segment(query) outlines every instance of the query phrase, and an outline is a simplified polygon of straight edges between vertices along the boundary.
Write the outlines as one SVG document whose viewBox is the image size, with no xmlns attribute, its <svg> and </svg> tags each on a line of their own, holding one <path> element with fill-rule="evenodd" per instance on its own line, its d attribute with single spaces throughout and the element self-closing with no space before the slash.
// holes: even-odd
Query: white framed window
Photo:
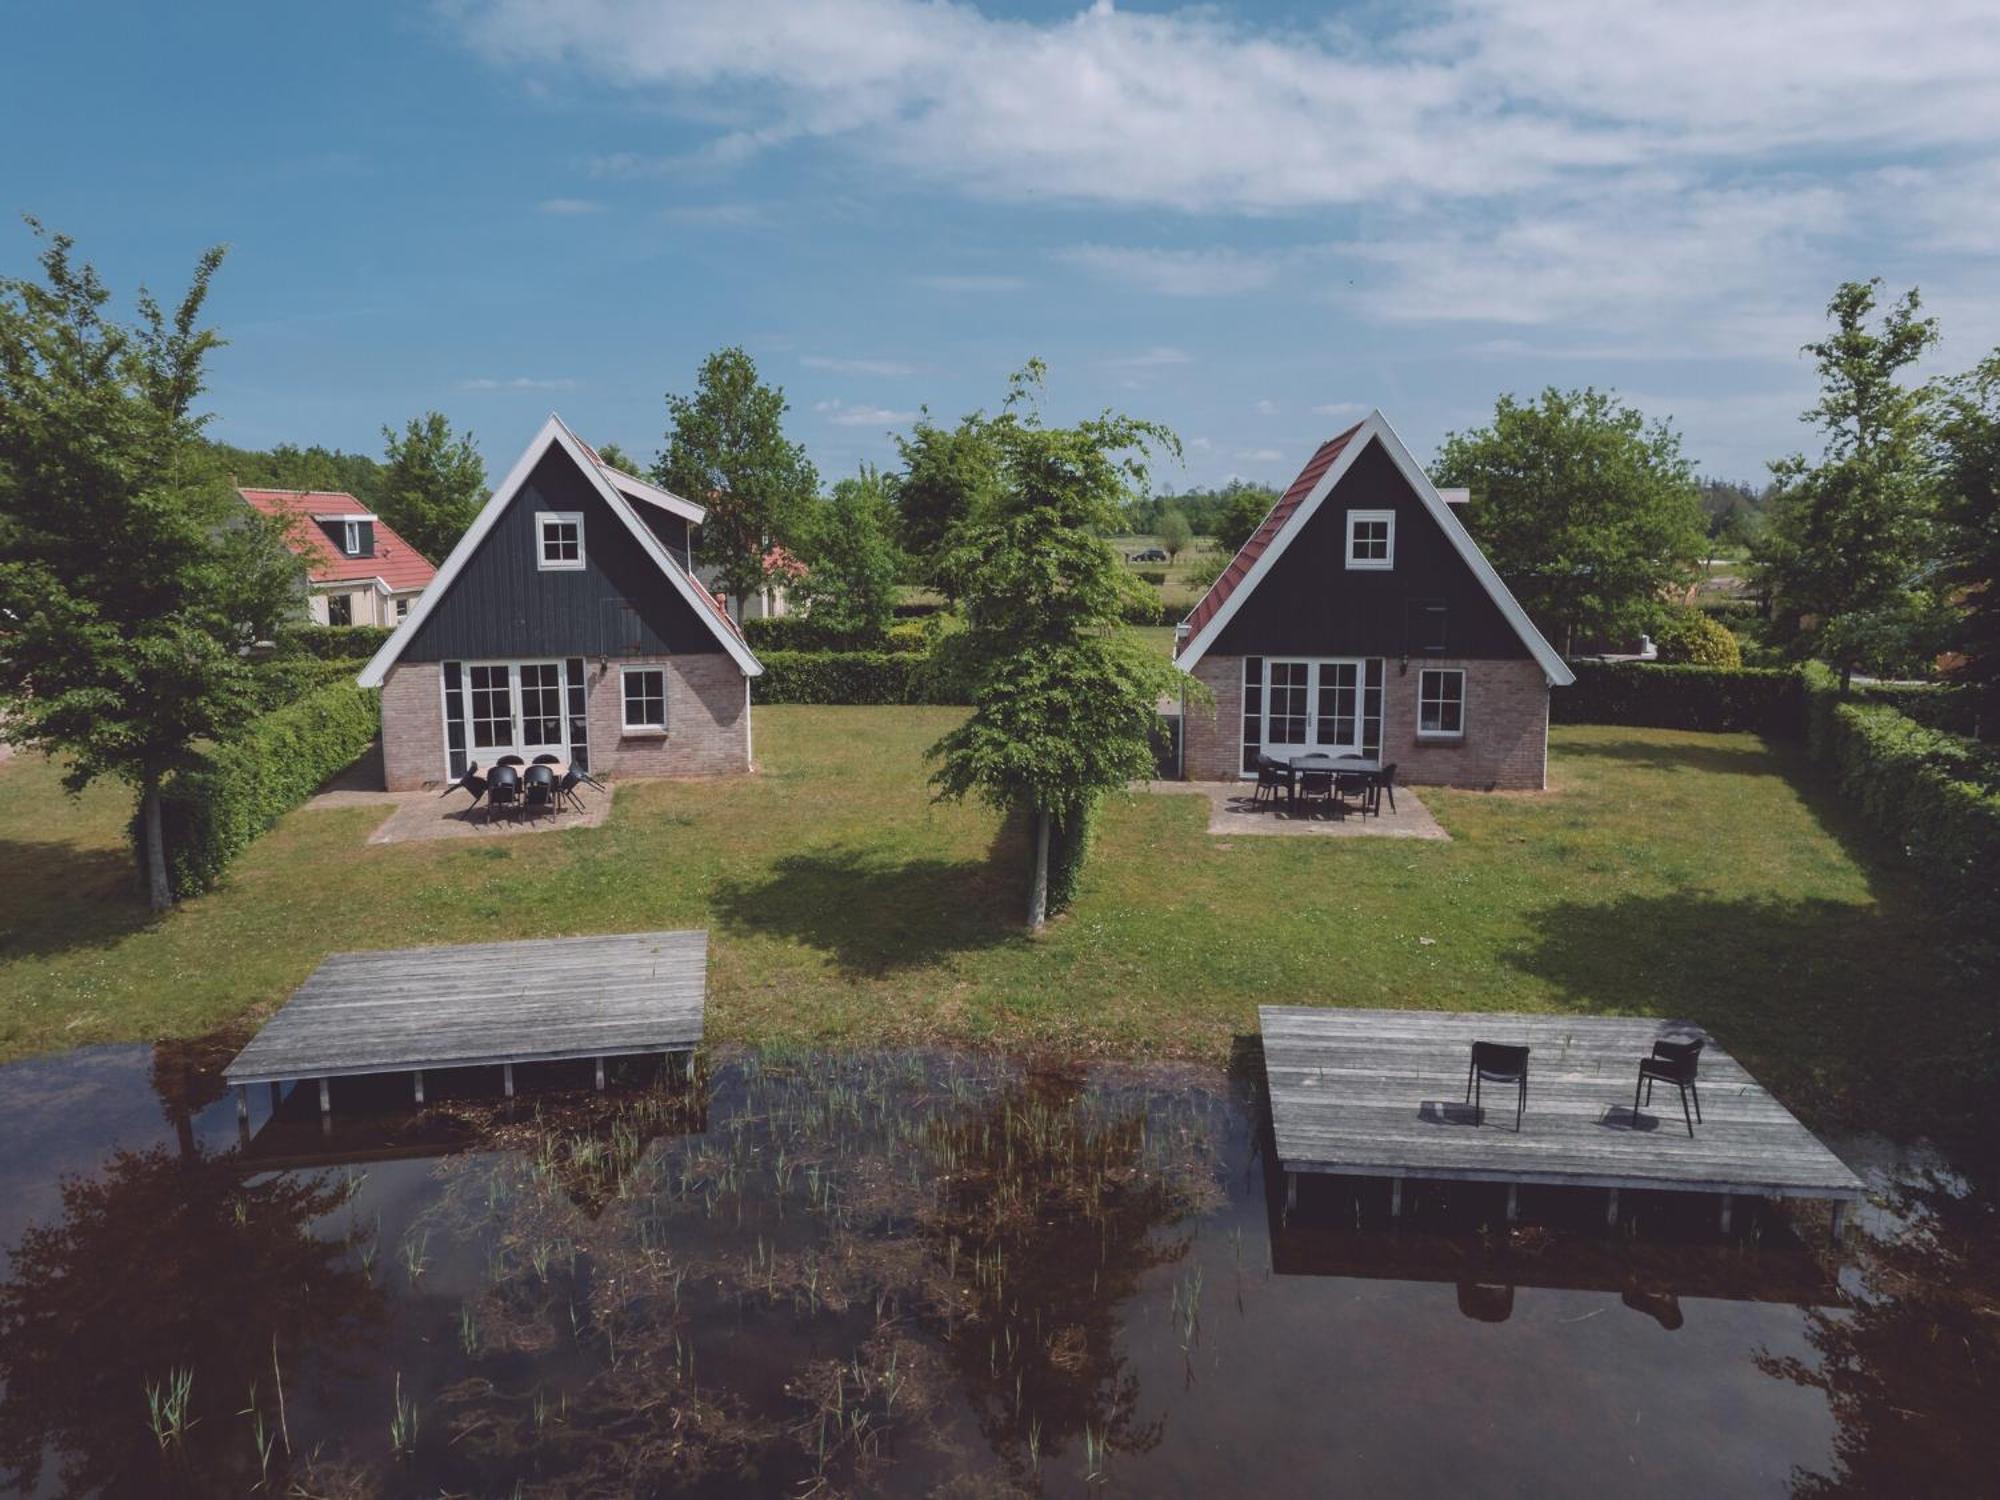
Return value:
<svg viewBox="0 0 2000 1500">
<path fill-rule="evenodd" d="M 1260 753 L 1282 759 L 1308 752 L 1374 757 L 1381 753 L 1385 670 L 1383 657 L 1326 659 L 1281 659 L 1245 658 L 1242 775 L 1254 774 Z"/>
<path fill-rule="evenodd" d="M 1393 568 L 1395 512 L 1387 510 L 1352 510 L 1347 513 L 1346 567 L 1350 569 L 1389 569 Z"/>
<path fill-rule="evenodd" d="M 407 597 L 398 597 L 393 601 L 395 618 L 399 623 L 407 618 L 412 601 Z"/>
<path fill-rule="evenodd" d="M 336 594 L 327 596 L 327 623 L 332 626 L 349 626 L 353 624 L 353 613 L 352 596 L 347 594 Z"/>
<path fill-rule="evenodd" d="M 650 667 L 628 667 L 621 670 L 621 679 L 623 710 L 622 727 L 625 734 L 665 734 L 667 725 L 665 673 L 663 669 Z"/>
<path fill-rule="evenodd" d="M 466 663 L 463 669 L 461 716 L 469 731 L 467 745 L 481 761 L 497 760 L 501 754 L 516 753 L 529 760 L 537 753 L 563 751 L 570 742 L 563 664 L 556 661 Z"/>
<path fill-rule="evenodd" d="M 343 523 L 343 550 L 347 556 L 359 556 L 362 550 L 362 530 L 360 521 L 349 520 Z"/>
<path fill-rule="evenodd" d="M 1417 730 L 1419 739 L 1459 739 L 1463 737 L 1465 722 L 1465 673 L 1462 669 L 1426 668 L 1419 672 Z"/>
<path fill-rule="evenodd" d="M 581 570 L 584 566 L 583 533 L 583 517 L 581 513 L 542 512 L 537 514 L 537 559 L 540 570 Z"/>
</svg>

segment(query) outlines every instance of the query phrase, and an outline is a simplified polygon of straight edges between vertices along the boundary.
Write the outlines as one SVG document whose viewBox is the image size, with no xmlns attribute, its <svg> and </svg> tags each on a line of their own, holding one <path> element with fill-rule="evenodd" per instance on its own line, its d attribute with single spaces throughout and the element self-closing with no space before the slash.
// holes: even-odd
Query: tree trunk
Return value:
<svg viewBox="0 0 2000 1500">
<path fill-rule="evenodd" d="M 1035 853 L 1028 913 L 1028 926 L 1031 931 L 1039 931 L 1044 927 L 1046 918 L 1051 817 L 1046 809 L 1037 808 L 1035 813 L 1036 831 Z"/>
<path fill-rule="evenodd" d="M 146 783 L 142 798 L 144 837 L 144 850 L 151 909 L 156 912 L 168 910 L 174 902 L 168 878 L 165 856 L 159 784 L 155 778 Z"/>
<path fill-rule="evenodd" d="M 1850 696 L 1853 671 L 1852 664 L 1843 664 L 1840 673 L 1840 696 L 1845 697 Z"/>
</svg>

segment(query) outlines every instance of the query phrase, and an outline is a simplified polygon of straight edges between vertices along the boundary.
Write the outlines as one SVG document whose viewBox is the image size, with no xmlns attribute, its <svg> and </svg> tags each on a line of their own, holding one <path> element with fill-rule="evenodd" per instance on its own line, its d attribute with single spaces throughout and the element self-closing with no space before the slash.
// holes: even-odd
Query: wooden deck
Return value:
<svg viewBox="0 0 2000 1500">
<path fill-rule="evenodd" d="M 706 977 L 706 932 L 684 930 L 339 954 L 329 956 L 223 1072 L 230 1086 L 320 1079 L 322 1109 L 327 1107 L 326 1079 L 369 1074 L 413 1072 L 420 1102 L 423 1070 L 500 1065 L 511 1087 L 514 1064 L 584 1058 L 602 1059 L 618 1055 L 692 1052 L 702 1038 Z"/>
<path fill-rule="evenodd" d="M 1676 1089 L 1656 1084 L 1651 1105 L 1632 1113 L 1637 1066 L 1657 1039 L 1701 1034 L 1689 1023 L 1640 1019 L 1259 1007 L 1277 1158 L 1283 1170 L 1364 1176 L 1663 1190 L 1853 1201 L 1864 1191 L 1857 1177 L 1711 1038 L 1700 1060 L 1700 1098 L 1704 1120 L 1688 1138 Z M 1514 1128 L 1516 1092 L 1512 1085 L 1485 1085 L 1483 1119 L 1463 1102 L 1472 1041 L 1530 1046 L 1527 1106 L 1518 1135 Z"/>
</svg>

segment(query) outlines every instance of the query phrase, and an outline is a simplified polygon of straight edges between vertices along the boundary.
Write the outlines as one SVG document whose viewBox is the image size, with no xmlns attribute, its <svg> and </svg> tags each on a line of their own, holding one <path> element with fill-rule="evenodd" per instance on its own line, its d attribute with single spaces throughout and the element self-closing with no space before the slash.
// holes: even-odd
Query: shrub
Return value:
<svg viewBox="0 0 2000 1500">
<path fill-rule="evenodd" d="M 212 888 L 224 869 L 251 841 L 366 750 L 379 729 L 379 696 L 356 686 L 350 678 L 319 687 L 295 701 L 250 721 L 239 736 L 209 751 L 198 765 L 169 777 L 162 789 L 162 820 L 170 883 L 178 899 Z M 135 850 L 141 847 L 136 814 L 133 829 Z"/>
<path fill-rule="evenodd" d="M 760 704 L 820 704 L 881 705 L 920 704 L 955 701 L 943 685 L 928 656 L 906 652 L 866 651 L 826 652 L 773 651 L 759 656 L 766 671 L 752 681 L 753 701 Z"/>
<path fill-rule="evenodd" d="M 1101 799 L 1093 798 L 1070 810 L 1069 815 L 1051 818 L 1046 914 L 1054 917 L 1070 908 L 1076 897 L 1082 871 L 1092 844 Z M 1029 849 L 1032 870 L 1033 840 L 1030 836 Z"/>
<path fill-rule="evenodd" d="M 1813 758 L 1829 770 L 1843 795 L 1878 830 L 1901 845 L 1949 917 L 1980 933 L 1991 934 L 2000 922 L 2000 783 L 1992 757 L 1977 743 L 1921 725 L 1890 706 L 1842 696 L 1833 673 L 1815 663 L 1806 669 L 1808 742 Z"/>
<path fill-rule="evenodd" d="M 357 660 L 350 658 L 323 659 L 312 655 L 278 655 L 256 663 L 253 672 L 258 713 L 266 713 L 293 702 L 330 683 L 353 679 L 359 668 Z"/>
<path fill-rule="evenodd" d="M 1957 685 L 1934 683 L 1877 683 L 1855 684 L 1851 694 L 1859 701 L 1890 706 L 1921 724 L 1951 734 L 1971 737 L 1978 727 L 1978 701 L 1976 695 Z"/>
<path fill-rule="evenodd" d="M 755 651 L 798 652 L 871 652 L 904 648 L 891 645 L 888 631 L 834 628 L 807 615 L 789 615 L 769 618 L 754 618 L 743 622 L 744 637 Z"/>
<path fill-rule="evenodd" d="M 1563 723 L 1592 723 L 1706 731 L 1742 730 L 1796 738 L 1801 732 L 1802 689 L 1797 672 L 1777 669 L 1728 669 L 1700 666 L 1578 661 L 1571 664 L 1578 678 L 1574 685 L 1551 693 L 1551 720 Z"/>
<path fill-rule="evenodd" d="M 364 660 L 373 656 L 392 634 L 391 628 L 372 626 L 327 626 L 301 623 L 283 631 L 276 642 L 280 656 L 306 655 L 325 659 Z"/>
<path fill-rule="evenodd" d="M 1656 629 L 1655 638 L 1660 662 L 1733 669 L 1742 665 L 1740 644 L 1730 629 L 1705 612 L 1688 609 L 1674 612 Z"/>
<path fill-rule="evenodd" d="M 1167 574 L 1164 569 L 1150 568 L 1140 568 L 1134 570 L 1135 576 L 1142 582 L 1156 586 L 1164 585 L 1167 579 Z"/>
<path fill-rule="evenodd" d="M 942 602 L 932 601 L 909 601 L 896 603 L 893 607 L 893 616 L 898 619 L 916 619 L 942 612 L 946 607 Z"/>
<path fill-rule="evenodd" d="M 1191 605 L 1154 598 L 1131 601 L 1121 612 L 1124 623 L 1139 626 L 1177 625 L 1189 612 Z"/>
</svg>

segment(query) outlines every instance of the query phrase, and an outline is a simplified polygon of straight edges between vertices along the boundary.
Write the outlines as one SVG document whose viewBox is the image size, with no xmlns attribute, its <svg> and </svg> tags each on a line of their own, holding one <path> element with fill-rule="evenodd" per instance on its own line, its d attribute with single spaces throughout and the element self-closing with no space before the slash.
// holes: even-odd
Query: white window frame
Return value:
<svg viewBox="0 0 2000 1500">
<path fill-rule="evenodd" d="M 568 702 L 567 668 L 564 659 L 532 658 L 528 659 L 461 661 L 460 668 L 461 719 L 465 729 L 465 754 L 488 768 L 504 754 L 519 754 L 528 762 L 538 753 L 558 752 L 566 762 L 573 739 L 573 724 Z M 556 688 L 560 743 L 524 744 L 524 703 L 522 673 L 524 667 L 552 667 L 557 671 Z M 479 747 L 473 709 L 473 673 L 475 668 L 504 670 L 509 697 L 510 743 Z M 447 764 L 449 755 L 449 729 L 446 725 Z"/>
<path fill-rule="evenodd" d="M 398 596 L 393 601 L 392 608 L 395 621 L 400 624 L 408 615 L 412 602 L 411 598 L 407 596 Z"/>
<path fill-rule="evenodd" d="M 1468 711 L 1467 672 L 1462 668 L 1440 667 L 1421 667 L 1418 674 L 1416 716 L 1417 738 L 1422 741 L 1459 742 L 1465 738 Z M 1424 729 L 1424 708 L 1427 701 L 1441 705 L 1450 701 L 1442 696 L 1430 697 L 1425 692 L 1427 679 L 1453 676 L 1458 679 L 1459 726 L 1456 730 Z"/>
<path fill-rule="evenodd" d="M 1395 512 L 1391 510 L 1349 510 L 1346 514 L 1346 567 L 1351 570 L 1391 570 L 1394 565 L 1395 543 Z M 1381 522 L 1385 528 L 1385 555 L 1381 558 L 1358 558 L 1356 554 L 1356 533 L 1358 524 Z"/>
<path fill-rule="evenodd" d="M 343 522 L 343 548 L 345 555 L 352 557 L 360 555 L 362 550 L 361 522 L 357 520 L 348 520 Z"/>
<path fill-rule="evenodd" d="M 1271 728 L 1274 688 L 1272 682 L 1273 667 L 1306 667 L 1305 696 L 1306 739 L 1298 744 L 1288 743 L 1275 747 L 1290 755 L 1318 752 L 1358 755 L 1365 753 L 1367 722 L 1368 667 L 1371 660 L 1383 660 L 1382 683 L 1386 732 L 1387 661 L 1379 658 L 1359 657 L 1298 657 L 1265 655 L 1262 659 L 1262 689 L 1259 722 L 1259 750 L 1270 755 L 1274 749 Z M 1326 744 L 1318 739 L 1320 693 L 1330 673 L 1339 668 L 1352 668 L 1354 672 L 1355 713 L 1355 740 L 1346 743 Z M 1253 776 L 1255 772 L 1241 772 L 1245 776 Z"/>
<path fill-rule="evenodd" d="M 667 724 L 669 701 L 667 673 L 665 667 L 660 665 L 631 665 L 620 667 L 620 680 L 621 733 L 626 736 L 664 736 L 668 733 Z M 657 724 L 633 724 L 626 716 L 629 699 L 626 690 L 627 678 L 638 673 L 655 673 L 661 677 L 661 721 Z"/>
<path fill-rule="evenodd" d="M 584 520 L 582 512 L 538 512 L 536 516 L 536 548 L 538 569 L 542 571 L 581 571 L 585 566 Z M 548 556 L 548 534 L 550 526 L 557 523 L 573 524 L 576 531 L 577 556 L 573 559 L 551 560 Z"/>
</svg>

